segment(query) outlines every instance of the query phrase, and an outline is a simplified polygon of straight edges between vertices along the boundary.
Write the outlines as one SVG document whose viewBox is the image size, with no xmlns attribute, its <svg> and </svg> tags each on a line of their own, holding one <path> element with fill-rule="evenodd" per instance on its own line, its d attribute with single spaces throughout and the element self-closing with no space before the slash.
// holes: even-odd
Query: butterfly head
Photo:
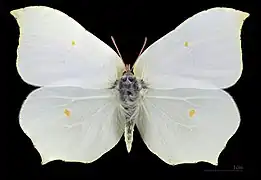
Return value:
<svg viewBox="0 0 261 180">
<path fill-rule="evenodd" d="M 125 66 L 125 70 L 124 70 L 121 78 L 121 82 L 124 84 L 130 84 L 134 83 L 134 82 L 136 79 L 132 71 L 132 69 L 131 69 L 129 64 L 128 64 L 126 65 Z"/>
</svg>

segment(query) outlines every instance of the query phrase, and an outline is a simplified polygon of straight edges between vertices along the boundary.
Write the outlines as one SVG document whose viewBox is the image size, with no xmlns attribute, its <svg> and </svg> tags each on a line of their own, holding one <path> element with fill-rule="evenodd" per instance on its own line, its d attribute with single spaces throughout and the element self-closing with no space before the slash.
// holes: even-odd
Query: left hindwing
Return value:
<svg viewBox="0 0 261 180">
<path fill-rule="evenodd" d="M 98 90 L 86 89 L 75 87 L 42 87 L 30 93 L 22 106 L 19 119 L 21 128 L 32 141 L 34 145 L 39 152 L 42 158 L 44 164 L 50 161 L 59 159 L 66 161 L 75 161 L 87 163 L 93 162 L 115 146 L 122 136 L 124 127 L 119 116 L 119 105 L 112 91 L 110 90 Z"/>
</svg>

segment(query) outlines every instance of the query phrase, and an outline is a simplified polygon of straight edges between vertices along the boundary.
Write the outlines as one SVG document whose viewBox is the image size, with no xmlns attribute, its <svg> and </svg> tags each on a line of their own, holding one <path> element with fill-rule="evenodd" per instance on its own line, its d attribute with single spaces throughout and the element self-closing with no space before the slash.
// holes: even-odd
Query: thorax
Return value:
<svg viewBox="0 0 261 180">
<path fill-rule="evenodd" d="M 127 119 L 133 116 L 137 110 L 139 105 L 140 96 L 140 92 L 142 89 L 142 85 L 140 81 L 134 76 L 132 72 L 128 71 L 124 73 L 120 79 L 115 82 L 115 86 L 114 89 L 116 89 L 118 95 L 118 99 L 121 107 L 123 111 L 126 115 L 125 116 Z"/>
</svg>

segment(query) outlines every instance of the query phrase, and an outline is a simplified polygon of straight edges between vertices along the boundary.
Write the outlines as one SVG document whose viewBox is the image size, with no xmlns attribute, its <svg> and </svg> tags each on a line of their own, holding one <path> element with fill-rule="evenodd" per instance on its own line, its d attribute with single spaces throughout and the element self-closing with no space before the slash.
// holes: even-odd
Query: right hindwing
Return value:
<svg viewBox="0 0 261 180">
<path fill-rule="evenodd" d="M 236 105 L 231 96 L 223 90 L 211 90 L 187 89 L 164 90 L 149 90 L 142 101 L 141 106 L 140 118 L 136 123 L 142 138 L 149 149 L 165 162 L 169 164 L 191 163 L 192 162 L 205 161 L 217 164 L 218 157 L 228 141 L 236 131 L 240 122 L 240 116 Z"/>
</svg>

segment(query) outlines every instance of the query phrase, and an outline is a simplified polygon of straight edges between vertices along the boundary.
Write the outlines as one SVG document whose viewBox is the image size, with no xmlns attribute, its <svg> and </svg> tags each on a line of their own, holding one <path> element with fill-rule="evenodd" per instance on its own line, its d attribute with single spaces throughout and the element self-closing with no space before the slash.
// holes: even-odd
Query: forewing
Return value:
<svg viewBox="0 0 261 180">
<path fill-rule="evenodd" d="M 184 163 L 194 163 L 200 161 L 205 161 L 216 165 L 218 161 L 218 157 L 228 141 L 236 131 L 240 122 L 240 116 L 236 105 L 231 96 L 223 90 L 210 90 L 188 89 L 176 89 L 174 90 L 149 90 L 143 101 L 143 111 L 142 116 L 138 122 L 137 120 L 137 126 L 144 141 L 148 148 L 160 158 L 167 163 L 173 165 Z"/>
<path fill-rule="evenodd" d="M 37 86 L 78 86 L 88 88 L 107 88 L 117 79 L 118 73 L 123 71 L 124 65 L 122 61 L 116 53 L 110 47 L 86 30 L 72 18 L 65 14 L 57 10 L 48 7 L 40 6 L 33 6 L 11 11 L 11 13 L 16 19 L 18 23 L 20 31 L 19 45 L 17 52 L 17 68 L 20 75 L 25 82 Z"/>
<path fill-rule="evenodd" d="M 160 89 L 187 88 L 215 89 L 220 88 L 226 88 L 235 84 L 240 77 L 242 72 L 242 57 L 240 36 L 242 26 L 244 21 L 249 15 L 248 13 L 228 8 L 213 8 L 197 14 L 188 19 L 172 31 L 147 48 L 134 65 L 134 73 L 148 83 L 149 87 Z"/>
<path fill-rule="evenodd" d="M 118 118 L 118 102 L 116 101 L 114 92 L 110 90 L 93 90 L 74 87 L 43 87 L 32 92 L 27 98 L 23 104 L 20 113 L 20 124 L 23 130 L 32 141 L 34 145 L 39 152 L 42 158 L 43 164 L 53 160 L 75 161 L 88 163 L 93 162 L 115 146 L 122 136 L 124 127 Z"/>
</svg>

